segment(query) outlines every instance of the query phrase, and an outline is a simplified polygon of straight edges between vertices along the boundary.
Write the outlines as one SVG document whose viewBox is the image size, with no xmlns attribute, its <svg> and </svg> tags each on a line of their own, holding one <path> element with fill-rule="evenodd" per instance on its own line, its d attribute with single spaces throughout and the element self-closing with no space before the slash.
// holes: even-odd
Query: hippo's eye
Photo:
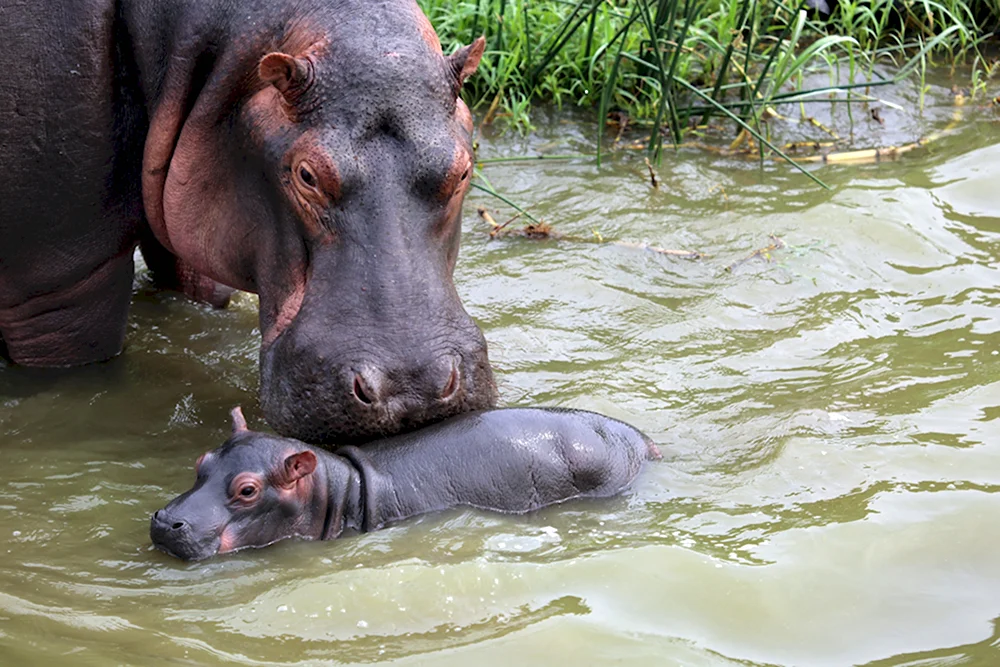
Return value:
<svg viewBox="0 0 1000 667">
<path fill-rule="evenodd" d="M 234 500 L 243 503 L 250 503 L 256 500 L 260 494 L 261 488 L 259 477 L 252 473 L 243 473 L 234 480 L 230 492 Z"/>
<path fill-rule="evenodd" d="M 241 485 L 238 490 L 238 500 L 247 503 L 252 502 L 257 499 L 259 492 L 259 488 L 256 484 L 247 482 Z"/>
<path fill-rule="evenodd" d="M 307 164 L 303 162 L 298 166 L 298 174 L 301 181 L 307 186 L 311 188 L 316 188 L 318 183 L 315 175 Z"/>
</svg>

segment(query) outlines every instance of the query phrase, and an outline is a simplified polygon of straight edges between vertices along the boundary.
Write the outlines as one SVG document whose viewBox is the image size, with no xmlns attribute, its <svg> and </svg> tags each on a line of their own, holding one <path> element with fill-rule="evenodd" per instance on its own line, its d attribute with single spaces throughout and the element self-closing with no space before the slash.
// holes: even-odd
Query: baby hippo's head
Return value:
<svg viewBox="0 0 1000 667">
<path fill-rule="evenodd" d="M 322 533 L 327 503 L 323 469 L 318 463 L 316 453 L 299 441 L 249 431 L 241 411 L 238 406 L 232 411 L 233 433 L 229 440 L 216 450 L 203 454 L 196 463 L 197 478 L 193 488 L 175 499 L 151 517 L 150 535 L 153 545 L 160 550 L 184 560 L 197 560 L 250 547 L 262 547 L 289 537 L 318 538 Z"/>
</svg>

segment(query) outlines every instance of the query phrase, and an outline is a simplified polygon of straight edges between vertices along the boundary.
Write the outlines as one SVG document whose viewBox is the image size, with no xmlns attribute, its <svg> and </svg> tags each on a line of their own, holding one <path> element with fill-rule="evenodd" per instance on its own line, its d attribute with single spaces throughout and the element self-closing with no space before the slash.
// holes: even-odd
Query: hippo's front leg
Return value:
<svg viewBox="0 0 1000 667">
<path fill-rule="evenodd" d="M 4 356 L 16 364 L 38 367 L 69 367 L 104 361 L 118 355 L 124 343 L 134 270 L 131 248 L 125 248 L 117 255 L 107 258 L 90 258 L 64 269 L 42 288 L 29 281 L 18 284 L 5 283 L 4 258 L 0 257 L 0 331 L 6 348 Z"/>
</svg>

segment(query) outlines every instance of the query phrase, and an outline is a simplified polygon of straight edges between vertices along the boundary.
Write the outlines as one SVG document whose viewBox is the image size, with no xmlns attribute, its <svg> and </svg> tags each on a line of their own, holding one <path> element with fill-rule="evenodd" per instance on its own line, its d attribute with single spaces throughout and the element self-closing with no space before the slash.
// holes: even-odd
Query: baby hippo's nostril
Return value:
<svg viewBox="0 0 1000 667">
<path fill-rule="evenodd" d="M 460 385 L 460 379 L 459 370 L 457 364 L 453 365 L 447 382 L 442 391 L 440 397 L 442 400 L 446 400 L 453 396 L 457 391 Z"/>
<path fill-rule="evenodd" d="M 180 521 L 173 523 L 171 527 L 174 530 L 179 530 L 185 527 L 185 523 Z"/>
</svg>

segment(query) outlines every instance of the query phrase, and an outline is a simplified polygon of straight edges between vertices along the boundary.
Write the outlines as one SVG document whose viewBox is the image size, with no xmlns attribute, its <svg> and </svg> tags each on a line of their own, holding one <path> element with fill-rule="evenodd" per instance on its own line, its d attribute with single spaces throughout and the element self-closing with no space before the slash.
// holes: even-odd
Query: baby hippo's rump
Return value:
<svg viewBox="0 0 1000 667">
<path fill-rule="evenodd" d="M 641 432 L 622 422 L 589 412 L 557 409 L 506 409 L 464 414 L 418 431 L 359 447 L 343 447 L 333 453 L 293 440 L 247 430 L 240 408 L 233 409 L 233 436 L 219 448 L 199 457 L 195 486 L 152 515 L 150 535 L 155 547 L 184 560 L 195 560 L 250 547 L 262 547 L 286 538 L 335 539 L 347 529 L 371 532 L 389 523 L 426 512 L 460 506 L 510 513 L 523 513 L 574 498 L 612 496 L 624 490 L 634 480 L 646 460 L 660 456 L 656 446 Z"/>
</svg>

